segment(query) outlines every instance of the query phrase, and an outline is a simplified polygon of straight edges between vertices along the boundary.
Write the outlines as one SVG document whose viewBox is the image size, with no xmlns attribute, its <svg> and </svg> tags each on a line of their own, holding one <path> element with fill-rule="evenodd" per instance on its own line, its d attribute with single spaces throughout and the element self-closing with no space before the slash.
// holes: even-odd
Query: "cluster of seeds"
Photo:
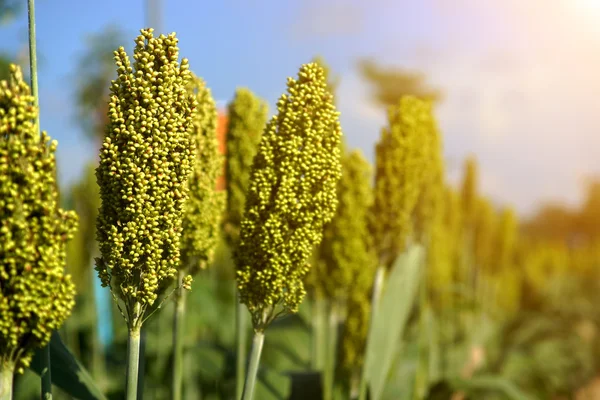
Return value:
<svg viewBox="0 0 600 400">
<path fill-rule="evenodd" d="M 184 216 L 181 249 L 182 266 L 191 273 L 204 266 L 211 257 L 218 240 L 220 223 L 225 201 L 224 192 L 217 192 L 216 182 L 222 170 L 223 157 L 219 152 L 216 134 L 217 125 L 217 109 L 210 91 L 203 80 L 193 75 L 191 90 L 197 101 L 198 107 L 193 120 L 192 138 L 195 161 L 193 169 L 188 181 L 189 195 Z"/>
<path fill-rule="evenodd" d="M 377 261 L 372 247 L 371 238 L 368 228 L 368 219 L 373 200 L 372 190 L 370 185 L 371 177 L 371 169 L 368 163 L 358 151 L 354 151 L 342 157 L 342 176 L 338 184 L 337 195 L 339 203 L 333 220 L 325 226 L 322 242 L 315 253 L 315 265 L 310 273 L 311 285 L 328 299 L 338 299 L 344 301 L 356 281 L 361 270 L 366 269 L 374 273 Z"/>
<path fill-rule="evenodd" d="M 142 30 L 135 42 L 133 67 L 123 47 L 114 52 L 118 76 L 112 83 L 108 115 L 109 121 L 100 153 L 100 161 L 96 173 L 102 203 L 97 222 L 97 236 L 101 256 L 96 259 L 96 268 L 104 286 L 109 286 L 125 302 L 130 326 L 139 323 L 140 312 L 135 311 L 153 304 L 161 292 L 176 275 L 180 260 L 180 249 L 183 215 L 188 197 L 188 179 L 192 171 L 194 159 L 194 145 L 191 135 L 194 124 L 196 99 L 189 89 L 191 78 L 187 58 L 178 63 L 179 51 L 175 34 L 154 38 L 152 29 Z"/>
<path fill-rule="evenodd" d="M 263 330 L 273 317 L 273 310 L 279 306 L 285 312 L 296 312 L 305 294 L 302 280 L 309 270 L 307 261 L 315 246 L 320 243 L 324 225 L 332 219 L 338 202 L 336 190 L 341 174 L 340 151 L 341 131 L 338 113 L 333 105 L 332 96 L 328 91 L 323 69 L 314 63 L 302 65 L 297 79 L 288 78 L 288 94 L 284 94 L 277 103 L 278 114 L 271 119 L 264 132 L 253 163 L 244 216 L 241 226 L 240 243 L 236 256 L 238 288 L 241 302 L 246 304 L 253 317 L 255 330 Z"/>
<path fill-rule="evenodd" d="M 58 329 L 70 314 L 74 304 L 75 289 L 69 275 L 65 275 L 66 242 L 74 235 L 77 223 L 77 214 L 59 208 L 55 161 L 56 141 L 51 141 L 45 131 L 40 134 L 35 122 L 38 112 L 28 85 L 24 82 L 20 69 L 12 65 L 10 81 L 0 81 L 0 368 L 16 368 L 20 371 L 29 365 L 33 350 L 48 343 L 52 331 Z"/>
<path fill-rule="evenodd" d="M 267 105 L 259 99 L 248 89 L 241 88 L 236 91 L 235 97 L 228 107 L 228 125 L 226 147 L 227 158 L 226 171 L 227 199 L 227 213 L 224 225 L 224 232 L 226 240 L 233 249 L 237 248 L 241 222 L 245 208 L 246 194 L 249 184 L 252 161 L 257 151 L 261 136 L 267 120 Z"/>
<path fill-rule="evenodd" d="M 428 102 L 409 96 L 402 98 L 397 106 L 391 107 L 388 112 L 389 126 L 383 129 L 380 140 L 376 146 L 375 197 L 372 215 L 372 231 L 380 265 L 389 267 L 400 253 L 406 248 L 408 241 L 413 233 L 413 216 L 422 188 L 422 178 L 427 167 L 427 141 L 431 127 L 431 106 Z"/>
</svg>

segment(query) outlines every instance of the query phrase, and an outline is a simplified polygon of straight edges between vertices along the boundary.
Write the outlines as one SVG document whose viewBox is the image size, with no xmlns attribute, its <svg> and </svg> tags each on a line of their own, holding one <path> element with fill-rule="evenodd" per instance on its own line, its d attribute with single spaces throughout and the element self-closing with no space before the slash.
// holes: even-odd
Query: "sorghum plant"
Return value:
<svg viewBox="0 0 600 400">
<path fill-rule="evenodd" d="M 122 302 L 122 312 L 129 328 L 128 357 L 127 399 L 135 399 L 139 358 L 140 330 L 149 309 L 174 279 L 181 264 L 180 252 L 185 204 L 188 198 L 188 180 L 194 164 L 194 144 L 191 134 L 194 124 L 196 100 L 189 90 L 191 78 L 187 59 L 178 60 L 179 51 L 175 34 L 154 38 L 152 29 L 144 29 L 136 39 L 132 65 L 123 47 L 114 52 L 118 76 L 112 83 L 109 107 L 109 121 L 100 153 L 100 159 L 96 174 L 102 202 L 97 221 L 97 233 L 100 255 L 96 260 L 96 268 L 104 286 L 110 288 L 117 303 Z M 192 278 L 188 275 L 180 283 L 188 289 Z"/>
<path fill-rule="evenodd" d="M 231 249 L 235 252 L 238 246 L 240 226 L 244 211 L 253 158 L 257 152 L 262 132 L 265 126 L 267 118 L 267 104 L 259 99 L 249 90 L 245 88 L 241 88 L 236 91 L 235 97 L 228 107 L 228 128 L 226 136 L 226 169 L 227 211 L 223 226 L 225 237 Z M 247 311 L 242 303 L 236 302 L 236 340 L 237 344 L 236 359 L 236 399 L 241 398 L 245 374 L 246 352 L 248 332 Z"/>
<path fill-rule="evenodd" d="M 328 301 L 329 326 L 327 331 L 325 372 L 324 377 L 325 399 L 332 398 L 337 344 L 338 324 L 342 315 L 348 310 L 347 301 L 353 301 L 352 306 L 361 307 L 356 304 L 356 299 L 349 299 L 357 286 L 362 284 L 365 277 L 365 271 L 372 277 L 377 264 L 376 257 L 372 247 L 371 238 L 368 228 L 368 214 L 374 198 L 370 184 L 371 166 L 358 151 L 353 151 L 342 156 L 342 176 L 338 184 L 337 193 L 339 203 L 334 218 L 325 226 L 323 239 L 316 252 L 316 261 L 311 274 L 318 288 Z M 360 369 L 360 364 L 350 370 L 350 375 L 354 376 Z M 356 330 L 356 325 L 348 328 Z M 356 310 L 358 314 L 362 310 Z"/>
<path fill-rule="evenodd" d="M 181 244 L 181 266 L 178 273 L 178 281 L 182 281 L 186 274 L 194 275 L 200 268 L 204 268 L 211 259 L 219 237 L 219 228 L 222 214 L 225 203 L 224 192 L 217 192 L 216 182 L 221 170 L 223 158 L 219 153 L 216 134 L 217 112 L 216 106 L 210 91 L 203 80 L 193 75 L 192 80 L 191 90 L 196 99 L 198 105 L 193 120 L 192 138 L 195 163 L 188 181 L 189 195 L 183 217 Z M 178 287 L 175 299 L 175 306 L 173 340 L 174 363 L 173 370 L 172 400 L 181 400 L 183 342 L 182 336 L 184 316 L 186 305 L 186 295 L 184 287 Z"/>
<path fill-rule="evenodd" d="M 266 103 L 258 98 L 249 90 L 245 88 L 238 88 L 233 100 L 228 107 L 228 118 L 226 140 L 226 165 L 225 169 L 227 197 L 227 210 L 224 222 L 224 231 L 227 242 L 233 249 L 237 247 L 241 222 L 245 208 L 246 194 L 249 184 L 252 161 L 257 151 L 261 136 L 267 120 L 267 113 L 268 109 Z"/>
<path fill-rule="evenodd" d="M 252 398 L 264 336 L 265 329 L 280 313 L 296 313 L 306 293 L 302 281 L 310 268 L 307 262 L 315 246 L 321 242 L 324 225 L 331 220 L 337 207 L 336 188 L 341 175 L 340 150 L 341 130 L 337 112 L 328 91 L 323 69 L 314 63 L 301 66 L 297 79 L 287 78 L 288 93 L 281 96 L 277 104 L 278 113 L 267 124 L 253 163 L 244 216 L 241 226 L 240 244 L 235 256 L 240 301 L 247 306 L 251 315 L 255 333 L 250 363 L 243 397 L 248 400 Z"/>
<path fill-rule="evenodd" d="M 66 243 L 76 231 L 77 214 L 59 208 L 59 196 L 57 187 L 55 154 L 58 142 L 51 140 L 45 131 L 40 134 L 36 121 L 39 110 L 34 106 L 34 100 L 29 87 L 23 80 L 21 70 L 12 64 L 10 81 L 0 81 L 0 399 L 9 399 L 14 371 L 22 372 L 30 363 L 34 350 L 44 346 L 49 342 L 52 331 L 58 329 L 69 315 L 74 305 L 75 290 L 70 276 L 65 274 Z"/>
<path fill-rule="evenodd" d="M 386 272 L 397 258 L 415 238 L 415 208 L 423 190 L 423 180 L 427 176 L 425 172 L 427 167 L 432 125 L 431 103 L 412 96 L 406 96 L 401 98 L 397 105 L 388 108 L 388 126 L 382 130 L 380 141 L 376 144 L 376 157 L 374 201 L 371 211 L 370 225 L 379 265 L 376 270 L 373 286 L 371 305 L 371 320 L 373 320 L 378 307 Z M 365 371 L 363 371 L 360 387 L 360 398 L 366 398 L 367 385 Z"/>
<path fill-rule="evenodd" d="M 422 178 L 427 167 L 426 148 L 428 144 L 431 115 L 431 107 L 429 103 L 410 96 L 402 97 L 397 107 L 391 107 L 388 111 L 389 126 L 383 129 L 380 140 L 376 146 L 375 198 L 372 215 L 372 231 L 380 265 L 388 269 L 398 255 L 406 248 L 408 241 L 413 233 L 413 214 L 422 189 Z"/>
</svg>

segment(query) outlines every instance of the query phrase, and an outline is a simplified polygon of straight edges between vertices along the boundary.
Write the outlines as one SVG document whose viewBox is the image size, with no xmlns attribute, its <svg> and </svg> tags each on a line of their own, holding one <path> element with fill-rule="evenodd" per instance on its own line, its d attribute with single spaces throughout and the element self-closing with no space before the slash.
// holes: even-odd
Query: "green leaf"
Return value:
<svg viewBox="0 0 600 400">
<path fill-rule="evenodd" d="M 80 364 L 64 344 L 56 330 L 52 335 L 50 343 L 51 371 L 52 383 L 74 398 L 81 400 L 106 400 L 106 398 L 101 392 L 86 369 Z M 41 360 L 41 349 L 35 352 L 30 369 L 39 375 L 41 374 L 43 368 Z"/>
<path fill-rule="evenodd" d="M 409 316 L 417 297 L 417 291 L 421 275 L 420 270 L 423 264 L 424 252 L 422 246 L 414 245 L 396 259 L 382 293 L 379 308 L 375 310 L 373 324 L 368 340 L 365 365 L 366 371 L 366 378 L 372 400 L 381 400 L 391 370 L 400 349 L 400 343 Z"/>
</svg>

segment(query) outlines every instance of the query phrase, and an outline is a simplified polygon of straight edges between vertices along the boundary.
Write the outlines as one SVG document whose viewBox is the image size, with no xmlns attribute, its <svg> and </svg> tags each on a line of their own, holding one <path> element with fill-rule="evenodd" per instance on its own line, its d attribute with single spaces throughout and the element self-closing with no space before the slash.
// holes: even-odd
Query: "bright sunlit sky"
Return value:
<svg viewBox="0 0 600 400">
<path fill-rule="evenodd" d="M 286 76 L 294 75 L 300 65 L 320 53 L 341 78 L 338 99 L 343 128 L 350 146 L 361 148 L 370 159 L 386 115 L 370 104 L 367 89 L 356 72 L 356 61 L 362 57 L 372 57 L 384 64 L 418 69 L 426 73 L 429 82 L 443 90 L 445 98 L 436 111 L 443 133 L 450 180 L 456 181 L 464 157 L 472 152 L 480 159 L 483 192 L 499 202 L 513 204 L 523 213 L 530 212 L 538 201 L 552 199 L 578 204 L 585 176 L 600 173 L 600 0 L 356 0 L 216 1 L 162 0 L 163 32 L 177 31 L 182 56 L 189 58 L 192 69 L 207 81 L 216 99 L 223 105 L 230 100 L 237 86 L 246 86 L 273 105 L 285 88 Z M 95 1 L 38 0 L 36 10 L 39 53 L 42 57 L 39 74 L 42 128 L 59 141 L 59 171 L 63 184 L 77 179 L 86 160 L 94 156 L 95 150 L 74 122 L 74 91 L 75 61 L 85 45 L 86 36 L 114 23 L 121 26 L 130 38 L 125 48 L 131 53 L 134 37 L 145 24 L 145 2 L 140 0 L 111 0 Z M 0 28 L 0 49 L 15 53 L 26 45 L 26 12 L 16 22 Z"/>
</svg>

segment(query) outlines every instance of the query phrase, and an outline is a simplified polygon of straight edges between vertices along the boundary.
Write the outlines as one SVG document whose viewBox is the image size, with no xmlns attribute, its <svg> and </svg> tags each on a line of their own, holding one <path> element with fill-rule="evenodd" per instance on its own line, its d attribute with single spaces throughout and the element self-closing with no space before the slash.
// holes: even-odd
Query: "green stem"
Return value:
<svg viewBox="0 0 600 400">
<path fill-rule="evenodd" d="M 89 311 L 94 317 L 95 326 L 92 326 L 90 337 L 91 337 L 92 349 L 92 368 L 91 373 L 97 383 L 98 381 L 103 390 L 106 382 L 103 347 L 100 341 L 98 328 L 100 320 L 99 317 L 100 311 L 97 302 L 97 293 L 99 289 L 96 284 L 97 275 L 94 268 L 89 268 L 89 276 L 88 281 L 91 286 L 91 300 L 88 301 Z M 95 256 L 99 256 L 97 246 L 94 245 L 94 249 L 91 256 L 90 264 L 93 265 Z"/>
<path fill-rule="evenodd" d="M 182 396 L 182 389 L 183 377 L 182 373 L 183 361 L 183 348 L 184 316 L 186 304 L 186 290 L 180 286 L 177 291 L 175 298 L 175 307 L 173 327 L 173 360 L 172 391 L 171 400 L 181 400 Z M 183 281 L 183 271 L 179 271 L 178 282 Z"/>
<path fill-rule="evenodd" d="M 428 374 L 429 370 L 427 349 L 428 345 L 427 341 L 429 333 L 426 324 L 427 297 L 426 282 L 426 268 L 423 268 L 423 278 L 420 285 L 419 292 L 419 311 L 418 328 L 419 334 L 417 356 L 417 365 L 413 395 L 413 400 L 420 400 L 425 398 L 428 385 Z"/>
<path fill-rule="evenodd" d="M 238 301 L 236 307 L 236 340 L 237 344 L 236 365 L 236 399 L 240 399 L 243 393 L 244 385 L 244 380 L 246 372 L 246 353 L 248 337 L 248 322 L 246 306 L 239 302 L 239 293 L 238 295 Z"/>
<path fill-rule="evenodd" d="M 126 400 L 137 400 L 138 379 L 138 375 L 140 352 L 140 327 L 135 328 L 130 328 L 129 331 L 127 346 L 127 372 L 126 381 L 127 379 L 126 388 Z"/>
<path fill-rule="evenodd" d="M 52 400 L 52 388 L 51 371 L 50 348 L 48 343 L 41 351 L 42 357 L 41 391 L 41 400 Z"/>
<path fill-rule="evenodd" d="M 372 334 L 374 322 L 378 310 L 383 288 L 386 270 L 385 266 L 380 265 L 376 271 L 372 292 L 371 309 L 371 313 L 369 323 L 369 331 L 365 346 L 365 352 L 369 345 L 369 339 Z M 366 358 L 362 370 L 359 391 L 359 400 L 367 400 L 367 368 L 365 368 L 367 361 Z"/>
<path fill-rule="evenodd" d="M 38 111 L 36 114 L 35 122 L 35 126 L 39 133 L 40 126 L 39 111 L 39 97 L 37 68 L 36 41 L 35 16 L 35 4 L 34 0 L 28 0 L 28 25 L 29 47 L 30 69 L 30 74 L 32 94 L 34 98 L 34 106 Z M 52 400 L 50 359 L 50 352 L 48 344 L 42 351 L 42 355 L 43 371 L 41 379 L 41 385 L 42 389 L 41 398 L 44 400 Z"/>
<path fill-rule="evenodd" d="M 360 391 L 360 379 L 361 381 L 360 369 L 355 369 L 352 373 L 350 380 L 350 389 L 349 396 L 350 400 L 357 400 L 359 399 Z"/>
<path fill-rule="evenodd" d="M 326 352 L 327 334 L 326 330 L 327 326 L 327 303 L 321 294 L 316 293 L 313 305 L 313 307 L 312 357 L 312 366 L 315 371 L 323 371 L 326 363 Z"/>
<path fill-rule="evenodd" d="M 28 19 L 29 41 L 30 74 L 32 94 L 34 98 L 34 106 L 39 110 L 39 100 L 38 85 L 37 66 L 36 43 L 35 16 L 35 7 L 34 0 L 28 0 Z M 38 130 L 40 126 L 39 119 L 39 112 L 36 112 L 36 127 Z"/>
<path fill-rule="evenodd" d="M 0 371 L 0 400 L 12 400 L 12 393 L 14 373 L 14 367 L 9 364 L 2 364 Z"/>
<path fill-rule="evenodd" d="M 252 400 L 253 398 L 255 385 L 257 377 L 260 360 L 262 349 L 264 342 L 265 333 L 260 331 L 256 332 L 255 330 L 250 357 L 249 368 L 247 372 L 245 384 L 243 394 L 242 400 Z"/>
<path fill-rule="evenodd" d="M 331 301 L 329 309 L 329 316 L 328 320 L 329 324 L 327 331 L 327 355 L 324 373 L 324 400 L 333 400 L 333 393 L 334 385 L 337 350 L 339 311 L 337 304 L 333 301 Z"/>
</svg>

